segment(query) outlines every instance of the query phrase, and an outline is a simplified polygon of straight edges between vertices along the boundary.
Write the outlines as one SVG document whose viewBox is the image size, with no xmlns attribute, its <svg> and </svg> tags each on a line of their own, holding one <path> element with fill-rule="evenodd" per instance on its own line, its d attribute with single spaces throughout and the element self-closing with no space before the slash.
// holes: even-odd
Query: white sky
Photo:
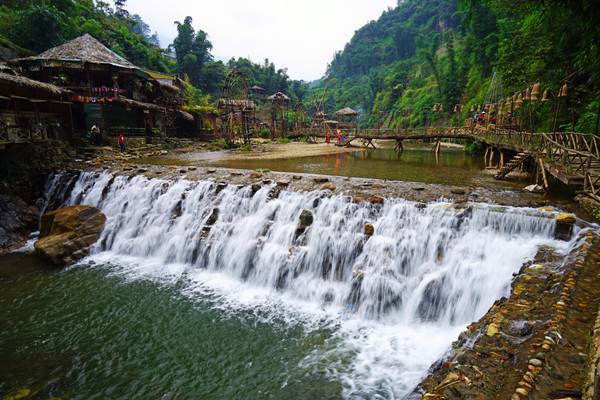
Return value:
<svg viewBox="0 0 600 400">
<path fill-rule="evenodd" d="M 212 53 L 216 59 L 227 60 L 232 57 L 246 57 L 258 63 L 267 58 L 274 62 L 277 68 L 288 68 L 288 74 L 294 79 L 314 80 L 322 77 L 335 52 L 342 49 L 351 38 L 354 32 L 369 21 L 378 18 L 384 10 L 397 4 L 397 0 L 128 0 L 127 7 L 130 13 L 140 15 L 153 31 L 158 31 L 163 48 L 171 43 L 176 34 L 175 21 L 183 21 L 186 15 L 192 16 L 194 28 L 206 31 L 213 45 Z"/>
</svg>

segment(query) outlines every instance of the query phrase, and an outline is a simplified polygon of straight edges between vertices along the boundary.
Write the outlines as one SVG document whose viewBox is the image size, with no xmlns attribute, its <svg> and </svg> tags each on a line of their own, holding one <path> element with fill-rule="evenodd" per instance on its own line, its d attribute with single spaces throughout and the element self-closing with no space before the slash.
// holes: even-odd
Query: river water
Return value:
<svg viewBox="0 0 600 400">
<path fill-rule="evenodd" d="M 91 257 L 65 271 L 53 271 L 29 254 L 17 254 L 0 258 L 0 316 L 4 326 L 0 333 L 0 393 L 27 387 L 45 396 L 79 399 L 238 399 L 337 399 L 342 398 L 397 399 L 407 395 L 468 324 L 482 316 L 496 299 L 508 294 L 512 275 L 545 244 L 565 253 L 569 244 L 553 240 L 554 221 L 535 210 L 475 205 L 464 213 L 443 202 L 421 205 L 400 199 L 389 199 L 384 205 L 354 204 L 344 196 L 327 197 L 323 192 L 300 193 L 284 192 L 274 199 L 269 185 L 255 193 L 248 187 L 220 187 L 211 182 L 167 181 L 142 177 L 116 177 L 106 173 L 82 173 L 66 196 L 58 190 L 48 197 L 66 204 L 89 204 L 101 208 L 108 217 L 107 225 Z M 58 174 L 49 186 L 51 192 L 66 185 L 66 177 Z M 298 219 L 309 210 L 313 223 L 297 231 Z M 366 222 L 374 225 L 375 235 L 369 238 L 363 234 Z"/>
</svg>

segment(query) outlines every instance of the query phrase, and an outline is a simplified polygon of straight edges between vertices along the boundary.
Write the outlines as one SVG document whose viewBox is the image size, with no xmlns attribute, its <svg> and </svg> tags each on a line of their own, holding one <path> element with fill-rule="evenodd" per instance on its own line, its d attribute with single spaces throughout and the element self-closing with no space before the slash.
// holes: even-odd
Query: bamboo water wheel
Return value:
<svg viewBox="0 0 600 400">
<path fill-rule="evenodd" d="M 243 72 L 236 70 L 232 70 L 228 72 L 223 85 L 222 97 L 219 101 L 218 107 L 220 115 L 221 127 L 221 133 L 224 139 L 230 144 L 241 138 L 243 139 L 244 143 L 249 143 L 251 134 L 255 124 L 255 104 L 248 98 L 248 80 Z"/>
</svg>

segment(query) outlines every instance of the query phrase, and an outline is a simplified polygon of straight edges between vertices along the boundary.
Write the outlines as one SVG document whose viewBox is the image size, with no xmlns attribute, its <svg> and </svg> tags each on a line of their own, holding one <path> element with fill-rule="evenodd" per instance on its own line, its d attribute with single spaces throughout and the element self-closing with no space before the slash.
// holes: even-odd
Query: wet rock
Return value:
<svg viewBox="0 0 600 400">
<path fill-rule="evenodd" d="M 218 208 L 214 208 L 211 214 L 207 220 L 205 225 L 210 226 L 214 225 L 218 219 L 219 215 L 220 212 Z"/>
<path fill-rule="evenodd" d="M 35 244 L 36 251 L 55 265 L 69 265 L 88 255 L 90 247 L 97 241 L 106 223 L 106 217 L 98 208 L 82 205 L 78 205 L 49 212 L 42 216 L 40 238 Z"/>
<path fill-rule="evenodd" d="M 572 234 L 573 230 L 573 226 L 576 222 L 576 218 L 574 214 L 562 213 L 556 216 L 555 238 L 559 240 L 563 240 L 567 241 L 571 239 Z"/>
<path fill-rule="evenodd" d="M 329 182 L 329 178 L 323 177 L 317 177 L 312 180 L 316 183 L 322 183 Z"/>
<path fill-rule="evenodd" d="M 531 334 L 533 330 L 533 326 L 527 321 L 511 321 L 506 328 L 506 333 L 513 336 L 519 337 L 523 337 L 527 336 Z"/>
<path fill-rule="evenodd" d="M 533 184 L 535 185 L 530 185 L 523 188 L 523 190 L 532 193 L 544 193 L 545 191 L 543 187 L 539 185 L 537 185 Z"/>
<path fill-rule="evenodd" d="M 279 186 L 275 186 L 269 191 L 268 198 L 272 200 L 273 199 L 277 199 L 279 196 L 283 188 L 284 187 Z"/>
<path fill-rule="evenodd" d="M 263 184 L 268 185 L 272 183 L 272 180 L 268 179 L 264 179 L 262 182 Z"/>
<path fill-rule="evenodd" d="M 377 195 L 372 195 L 367 198 L 367 201 L 371 203 L 372 204 L 383 204 L 385 200 L 384 197 Z"/>
<path fill-rule="evenodd" d="M 217 183 L 217 184 L 215 193 L 217 194 L 219 193 L 227 187 L 229 185 L 225 182 L 221 182 Z"/>
<path fill-rule="evenodd" d="M 39 210 L 34 206 L 28 206 L 24 200 L 18 197 L 0 193 L 0 254 L 3 250 L 10 251 L 13 247 L 17 247 L 26 240 L 30 232 L 36 229 L 38 220 Z"/>
<path fill-rule="evenodd" d="M 252 192 L 253 195 L 259 191 L 262 187 L 261 185 L 257 183 L 258 184 L 254 184 L 251 186 Z"/>
<path fill-rule="evenodd" d="M 321 185 L 321 190 L 326 190 L 335 191 L 336 189 L 336 185 L 331 182 L 327 182 Z"/>
<path fill-rule="evenodd" d="M 212 174 L 216 173 L 216 169 L 209 169 L 205 172 L 208 174 Z"/>
<path fill-rule="evenodd" d="M 544 363 L 540 360 L 535 358 L 533 358 L 529 360 L 529 364 L 537 367 L 541 367 L 543 364 Z"/>
<path fill-rule="evenodd" d="M 361 196 L 354 196 L 352 197 L 352 201 L 354 204 L 358 204 L 361 203 L 365 201 L 365 197 Z"/>
<path fill-rule="evenodd" d="M 230 175 L 230 176 L 234 177 L 232 176 L 241 176 L 244 174 L 240 172 L 231 172 Z"/>
<path fill-rule="evenodd" d="M 565 213 L 561 213 L 556 216 L 556 222 L 559 224 L 575 224 L 576 222 L 576 216 L 573 214 Z"/>
<path fill-rule="evenodd" d="M 465 195 L 466 193 L 467 192 L 463 189 L 458 188 L 454 188 L 449 191 L 453 194 L 460 195 Z"/>
<path fill-rule="evenodd" d="M 195 171 L 198 169 L 195 167 L 188 167 L 188 171 Z"/>
<path fill-rule="evenodd" d="M 369 237 L 373 235 L 375 231 L 373 225 L 369 223 L 366 223 L 364 227 L 364 234 Z"/>
<path fill-rule="evenodd" d="M 302 234 L 309 226 L 311 226 L 314 221 L 314 217 L 312 212 L 310 210 L 304 209 L 301 213 L 299 218 L 299 222 L 296 229 L 296 236 L 298 236 Z"/>
<path fill-rule="evenodd" d="M 489 323 L 487 330 L 486 329 L 486 334 L 488 337 L 492 337 L 499 333 L 499 328 L 497 324 L 495 323 L 491 323 L 490 325 Z"/>
<path fill-rule="evenodd" d="M 302 178 L 302 176 L 296 175 L 292 176 L 292 179 L 295 180 L 301 180 Z"/>
<path fill-rule="evenodd" d="M 146 168 L 140 168 L 136 171 L 139 173 L 144 173 L 148 171 Z"/>
<path fill-rule="evenodd" d="M 417 191 L 424 191 L 425 189 L 425 187 L 419 186 L 415 187 L 413 187 L 412 190 Z"/>
<path fill-rule="evenodd" d="M 284 187 L 288 187 L 290 183 L 290 181 L 284 180 L 280 180 L 276 182 L 277 186 Z"/>
</svg>

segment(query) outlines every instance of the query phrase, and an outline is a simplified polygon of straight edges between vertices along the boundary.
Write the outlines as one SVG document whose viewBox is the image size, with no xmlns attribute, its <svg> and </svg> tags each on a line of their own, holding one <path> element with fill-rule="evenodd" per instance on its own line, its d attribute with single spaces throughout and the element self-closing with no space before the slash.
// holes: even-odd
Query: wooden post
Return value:
<svg viewBox="0 0 600 400">
<path fill-rule="evenodd" d="M 500 169 L 503 168 L 504 164 L 504 154 L 502 150 L 500 150 L 500 162 L 499 167 Z"/>
<path fill-rule="evenodd" d="M 543 180 L 544 186 L 547 189 L 549 187 L 546 174 L 545 171 L 543 160 L 541 158 L 539 159 L 539 163 L 541 170 L 541 172 Z"/>
<path fill-rule="evenodd" d="M 436 142 L 436 144 L 434 148 L 434 151 L 436 155 L 439 154 L 441 145 L 441 139 L 438 139 Z"/>
</svg>

